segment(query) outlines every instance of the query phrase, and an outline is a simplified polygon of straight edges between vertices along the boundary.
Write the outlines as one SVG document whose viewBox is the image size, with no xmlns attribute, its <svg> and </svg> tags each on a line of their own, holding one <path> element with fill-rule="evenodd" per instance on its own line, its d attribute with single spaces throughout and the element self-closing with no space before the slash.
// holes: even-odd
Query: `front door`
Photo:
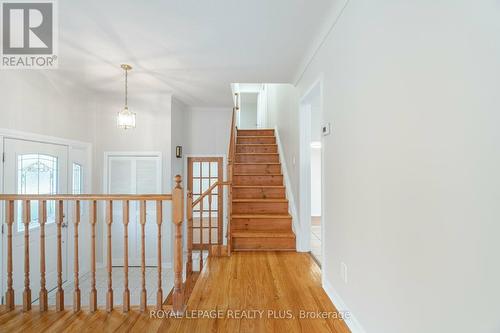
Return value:
<svg viewBox="0 0 500 333">
<path fill-rule="evenodd" d="M 67 172 L 68 146 L 52 144 L 23 140 L 6 138 L 4 142 L 5 159 L 4 164 L 4 193 L 29 194 L 55 194 L 67 192 Z M 22 219 L 22 202 L 16 202 L 13 230 L 13 287 L 16 293 L 15 298 L 17 302 L 21 302 L 24 285 L 24 225 Z M 47 221 L 45 232 L 46 272 L 46 287 L 48 291 L 57 287 L 57 249 L 56 226 L 55 222 L 56 214 L 56 201 L 47 201 Z M 38 206 L 38 201 L 31 201 L 31 220 L 29 230 L 30 239 L 29 244 L 30 282 L 33 303 L 38 299 L 40 287 L 40 240 Z M 66 282 L 67 270 L 67 223 L 65 218 L 62 230 L 62 280 Z"/>
</svg>

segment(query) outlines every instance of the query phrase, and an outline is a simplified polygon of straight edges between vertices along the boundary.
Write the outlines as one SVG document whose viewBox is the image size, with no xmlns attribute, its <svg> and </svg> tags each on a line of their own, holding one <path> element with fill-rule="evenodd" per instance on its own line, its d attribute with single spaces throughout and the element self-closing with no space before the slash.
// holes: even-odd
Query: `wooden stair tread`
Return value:
<svg viewBox="0 0 500 333">
<path fill-rule="evenodd" d="M 238 174 L 234 174 L 234 176 L 282 176 L 282 174 L 280 173 L 245 173 L 241 174 L 242 173 Z"/>
<path fill-rule="evenodd" d="M 261 153 L 263 152 L 255 153 L 246 153 L 236 152 L 236 155 L 279 155 L 279 153 Z M 261 163 L 264 164 L 270 164 L 268 163 Z M 274 164 L 279 164 L 275 162 Z M 251 164 L 255 164 L 253 163 L 248 163 Z"/>
<path fill-rule="evenodd" d="M 276 162 L 267 162 L 269 163 L 263 162 L 236 162 L 233 164 L 238 165 L 279 165 L 282 163 Z"/>
<path fill-rule="evenodd" d="M 265 189 L 270 188 L 268 189 L 275 188 L 285 188 L 285 186 L 283 185 L 233 185 L 232 188 L 263 188 Z"/>
<path fill-rule="evenodd" d="M 238 131 L 270 131 L 270 130 L 274 131 L 274 128 L 237 128 Z"/>
<path fill-rule="evenodd" d="M 289 231 L 290 232 L 285 232 L 281 230 L 271 230 L 267 231 L 233 231 L 232 233 L 232 237 L 247 238 L 295 238 L 295 234 L 293 232 Z"/>
<path fill-rule="evenodd" d="M 236 219 L 234 218 L 249 219 L 288 219 L 292 218 L 290 214 L 232 214 L 231 218 Z"/>
<path fill-rule="evenodd" d="M 277 146 L 277 144 L 258 143 L 257 144 L 253 143 L 255 144 L 243 143 L 236 143 L 236 145 L 243 146 Z"/>
<path fill-rule="evenodd" d="M 241 199 L 233 199 L 232 201 L 233 203 L 237 202 L 235 203 L 241 202 L 239 203 L 250 202 L 288 202 L 288 200 L 287 199 L 273 198 L 266 198 L 256 199 L 248 198 L 245 198 Z"/>
</svg>

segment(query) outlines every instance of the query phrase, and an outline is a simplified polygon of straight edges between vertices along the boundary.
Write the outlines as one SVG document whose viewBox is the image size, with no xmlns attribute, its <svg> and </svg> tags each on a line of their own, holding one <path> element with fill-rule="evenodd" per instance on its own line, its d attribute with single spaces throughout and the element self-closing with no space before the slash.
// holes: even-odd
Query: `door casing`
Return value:
<svg viewBox="0 0 500 333">
<path fill-rule="evenodd" d="M 88 179 L 92 179 L 92 144 L 83 141 L 66 139 L 52 136 L 38 134 L 16 130 L 0 128 L 0 187 L 1 193 L 5 193 L 4 184 L 4 167 L 3 163 L 4 143 L 4 139 L 15 139 L 31 141 L 43 143 L 64 145 L 68 146 L 70 150 L 73 148 L 84 150 L 88 167 L 86 172 Z M 2 225 L 2 231 L 0 239 L 0 249 L 6 254 L 6 231 L 4 225 L 5 213 L 3 205 L 0 205 L 0 222 Z M 0 283 L 0 304 L 4 304 L 5 300 L 4 298 L 6 287 L 6 279 L 2 279 Z M 0 258 L 0 276 L 6 276 L 6 255 L 1 255 Z M 85 188 L 88 193 L 92 193 L 92 182 L 90 181 L 85 184 Z M 68 262 L 74 262 L 73 254 L 68 251 L 67 258 Z M 67 274 L 67 282 L 73 282 L 73 274 Z M 71 189 L 69 182 L 68 183 L 67 191 L 69 194 Z M 72 164 L 68 159 L 68 166 Z M 68 173 L 70 172 L 69 167 L 68 168 Z M 84 263 L 80 263 L 82 266 Z"/>
</svg>

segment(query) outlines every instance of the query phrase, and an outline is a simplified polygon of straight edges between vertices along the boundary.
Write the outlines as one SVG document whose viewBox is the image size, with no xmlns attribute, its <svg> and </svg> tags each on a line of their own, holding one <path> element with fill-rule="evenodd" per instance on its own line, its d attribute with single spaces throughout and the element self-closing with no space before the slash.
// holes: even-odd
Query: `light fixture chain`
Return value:
<svg viewBox="0 0 500 333">
<path fill-rule="evenodd" d="M 128 107 L 128 69 L 125 69 L 125 107 Z"/>
</svg>

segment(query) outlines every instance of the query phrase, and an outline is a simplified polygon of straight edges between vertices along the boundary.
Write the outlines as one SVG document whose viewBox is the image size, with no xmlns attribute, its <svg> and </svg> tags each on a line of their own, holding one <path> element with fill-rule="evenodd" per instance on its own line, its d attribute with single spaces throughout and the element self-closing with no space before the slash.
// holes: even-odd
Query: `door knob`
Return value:
<svg viewBox="0 0 500 333">
<path fill-rule="evenodd" d="M 61 226 L 63 228 L 67 228 L 68 226 L 66 222 L 63 222 Z"/>
</svg>

